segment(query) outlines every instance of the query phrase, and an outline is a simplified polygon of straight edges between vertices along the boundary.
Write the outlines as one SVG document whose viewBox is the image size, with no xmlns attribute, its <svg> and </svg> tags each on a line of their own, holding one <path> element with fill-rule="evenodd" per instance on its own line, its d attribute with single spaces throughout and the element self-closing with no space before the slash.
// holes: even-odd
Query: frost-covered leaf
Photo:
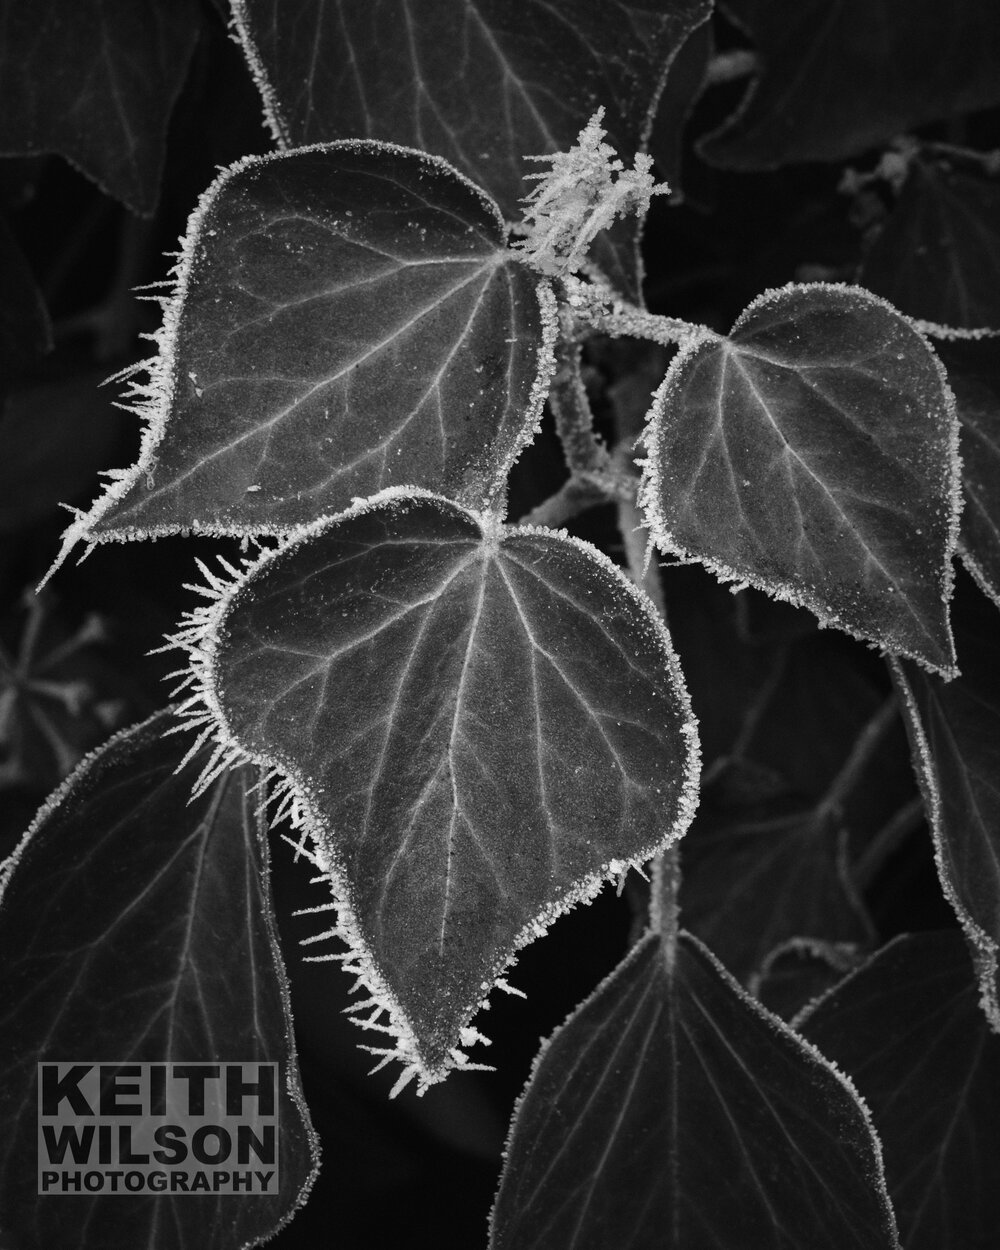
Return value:
<svg viewBox="0 0 1000 1250">
<path fill-rule="evenodd" d="M 832 6 L 827 0 L 724 0 L 723 9 L 753 41 L 761 68 L 736 113 L 700 146 L 710 163 L 733 169 L 767 169 L 795 161 L 839 160 L 871 148 L 921 124 L 1000 103 L 1000 78 L 995 71 L 1000 55 L 1000 9 L 993 0 L 957 0 L 944 6 L 936 0 L 845 0 Z"/>
<path fill-rule="evenodd" d="M 766 293 L 744 310 L 728 337 L 705 336 L 679 352 L 655 398 L 642 498 L 654 539 L 663 551 L 692 555 L 726 579 L 743 580 L 810 609 L 825 623 L 948 674 L 955 664 L 947 613 L 958 506 L 957 420 L 941 367 L 929 347 L 907 321 L 878 298 L 858 288 L 811 284 Z"/>
<path fill-rule="evenodd" d="M 191 530 L 216 533 L 282 532 L 392 485 L 410 484 L 441 491 L 477 507 L 497 489 L 533 430 L 547 389 L 551 331 L 548 290 L 504 247 L 504 225 L 493 203 L 440 160 L 381 144 L 345 143 L 243 161 L 217 178 L 191 218 L 149 385 L 136 388 L 149 424 L 140 462 L 68 531 L 67 543 Z"/>
<path fill-rule="evenodd" d="M 197 0 L 43 0 L 27 5 L 19 0 L 1 0 L 0 80 L 4 83 L 4 106 L 0 114 L 0 153 L 9 154 L 60 153 L 105 190 L 139 214 L 151 214 L 157 205 L 168 121 L 183 82 L 198 35 L 201 14 Z"/>
<path fill-rule="evenodd" d="M 842 1250 L 898 1247 L 893 1218 L 885 1193 L 879 1148 L 868 1118 L 848 1082 L 779 1020 L 747 997 L 698 940 L 681 934 L 671 966 L 658 934 L 649 934 L 542 1048 L 512 1124 L 505 1168 L 493 1215 L 491 1250 L 684 1250 L 710 1246 L 720 1250 Z"/>
<path fill-rule="evenodd" d="M 906 179 L 897 203 L 865 257 L 859 279 L 861 284 L 887 299 L 905 314 L 940 325 L 962 328 L 1000 327 L 1000 179 L 970 173 L 928 156 L 914 155 L 908 162 Z"/>
<path fill-rule="evenodd" d="M 793 794 L 780 793 L 765 799 L 747 799 L 735 791 L 741 781 L 749 781 L 747 765 L 737 766 L 707 789 L 684 847 L 681 899 L 685 925 L 710 946 L 733 975 L 754 987 L 769 953 L 792 938 L 806 938 L 860 947 L 869 941 L 873 931 L 849 877 L 847 829 L 841 812 L 806 805 Z"/>
<path fill-rule="evenodd" d="M 1000 771 L 1000 666 L 997 662 L 1000 628 L 996 607 L 966 579 L 961 580 L 953 614 L 961 676 L 945 684 L 908 664 L 893 663 L 894 676 L 906 703 L 906 714 L 915 766 L 936 847 L 936 858 L 943 888 L 969 938 L 979 953 L 983 1005 L 995 1027 L 1000 1028 L 997 957 L 1000 950 Z"/>
<path fill-rule="evenodd" d="M 887 1183 L 906 1250 L 987 1250 L 995 1244 L 1000 1210 L 1000 1038 L 991 1032 L 977 1004 L 978 995 L 966 946 L 957 933 L 941 932 L 899 937 L 837 987 L 797 1023 L 804 1035 L 853 1079 L 869 1105 L 883 1148 Z"/>
<path fill-rule="evenodd" d="M 575 901 L 593 896 L 603 880 L 680 836 L 691 819 L 699 751 L 682 681 L 667 635 L 641 594 L 595 549 L 547 531 L 501 527 L 434 496 L 389 493 L 338 519 L 320 521 L 258 565 L 194 619 L 188 635 L 196 674 L 222 744 L 285 772 L 339 904 L 340 930 L 377 1009 L 387 1009 L 398 1056 L 425 1082 L 440 1079 L 457 1061 L 466 1025 L 514 953 Z"/>
<path fill-rule="evenodd" d="M 712 8 L 708 0 L 525 0 L 514 6 L 504 0 L 403 0 L 339 0 L 330 4 L 306 0 L 234 0 L 237 27 L 262 92 L 273 134 L 285 147 L 359 136 L 404 144 L 443 156 L 493 195 L 509 219 L 518 218 L 526 155 L 567 150 L 598 106 L 604 105 L 612 147 L 628 156 L 642 149 L 660 90 L 674 56 L 692 30 L 706 21 Z"/>
<path fill-rule="evenodd" d="M 984 590 L 1000 605 L 1000 341 L 990 338 L 975 342 L 946 342 L 940 344 L 939 351 L 948 371 L 949 382 L 954 392 L 961 429 L 962 478 L 965 504 L 961 519 L 960 550 L 964 562 Z"/>
<path fill-rule="evenodd" d="M 68 1246 L 89 1250 L 128 1245 L 160 1250 L 238 1250 L 268 1236 L 288 1219 L 312 1182 L 317 1166 L 316 1144 L 299 1087 L 284 973 L 270 909 L 265 836 L 256 811 L 261 795 L 249 793 L 256 771 L 246 767 L 223 777 L 189 805 L 198 757 L 177 773 L 189 741 L 164 735 L 175 722 L 167 712 L 118 735 L 84 762 L 38 813 L 4 876 L 0 926 L 0 969 L 4 991 L 0 1020 L 0 1185 L 4 1194 L 3 1235 L 20 1250 Z M 54 1198 L 37 1195 L 37 1062 L 210 1062 L 218 1060 L 280 1062 L 278 1162 L 280 1193 L 272 1196 L 67 1195 Z"/>
</svg>

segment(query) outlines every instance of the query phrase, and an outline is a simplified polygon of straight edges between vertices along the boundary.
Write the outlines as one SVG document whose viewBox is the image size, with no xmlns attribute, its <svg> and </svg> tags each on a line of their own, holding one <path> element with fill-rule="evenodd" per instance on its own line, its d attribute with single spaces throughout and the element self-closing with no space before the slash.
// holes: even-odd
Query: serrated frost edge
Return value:
<svg viewBox="0 0 1000 1250">
<path fill-rule="evenodd" d="M 223 576 L 198 563 L 207 585 L 191 587 L 208 601 L 187 614 L 181 628 L 168 639 L 168 647 L 182 650 L 189 660 L 174 694 L 183 697 L 176 710 L 180 723 L 198 734 L 186 759 L 211 742 L 213 748 L 196 786 L 197 794 L 227 769 L 241 762 L 254 762 L 270 781 L 280 777 L 277 787 L 278 810 L 271 824 L 287 817 L 300 836 L 291 843 L 315 866 L 330 889 L 337 918 L 336 925 L 306 940 L 310 944 L 327 939 L 343 941 L 348 950 L 324 958 L 339 961 L 355 978 L 354 990 L 366 990 L 367 998 L 347 1010 L 359 1025 L 393 1037 L 395 1046 L 366 1047 L 380 1057 L 374 1071 L 396 1060 L 403 1068 L 389 1096 L 394 1096 L 415 1078 L 419 1094 L 454 1070 L 477 1068 L 458 1047 L 451 1050 L 448 1063 L 429 1069 L 422 1060 L 418 1039 L 402 1005 L 385 982 L 362 936 L 352 908 L 350 885 L 339 866 L 307 783 L 290 767 L 241 746 L 229 726 L 217 694 L 215 667 L 221 627 L 231 605 L 252 577 L 296 543 L 338 523 L 385 506 L 420 499 L 468 516 L 479 524 L 486 544 L 498 544 L 502 536 L 542 536 L 575 546 L 613 574 L 622 591 L 639 605 L 662 646 L 669 676 L 683 714 L 682 737 L 687 749 L 675 821 L 656 841 L 625 860 L 612 859 L 569 888 L 522 927 L 481 988 L 482 999 L 467 1006 L 467 1022 L 484 1006 L 495 985 L 508 990 L 504 978 L 522 948 L 545 933 L 554 921 L 579 903 L 591 901 L 608 881 L 643 862 L 681 837 L 692 821 L 697 803 L 700 755 L 696 721 L 669 634 L 645 595 L 602 553 L 584 541 L 538 527 L 502 527 L 494 513 L 476 513 L 434 493 L 418 488 L 394 487 L 357 502 L 346 511 L 297 528 L 284 543 L 237 568 L 222 560 Z M 460 1037 L 464 1044 L 488 1041 L 468 1024 Z M 354 1012 L 371 1010 L 369 1017 L 357 1017 Z"/>
</svg>

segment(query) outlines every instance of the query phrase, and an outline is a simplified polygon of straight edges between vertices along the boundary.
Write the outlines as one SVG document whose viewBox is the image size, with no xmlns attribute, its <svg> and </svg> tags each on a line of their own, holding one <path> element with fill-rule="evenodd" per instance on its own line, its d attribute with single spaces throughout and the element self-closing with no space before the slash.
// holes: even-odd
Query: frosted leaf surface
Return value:
<svg viewBox="0 0 1000 1250">
<path fill-rule="evenodd" d="M 370 502 L 343 518 L 318 523 L 250 571 L 220 602 L 208 627 L 203 681 L 222 744 L 274 765 L 288 776 L 340 905 L 340 925 L 375 1000 L 386 1008 L 401 1058 L 428 1080 L 440 1079 L 453 1064 L 461 1032 L 514 953 L 575 901 L 593 896 L 603 880 L 680 836 L 691 819 L 696 788 L 697 737 L 670 642 L 642 595 L 595 549 L 544 530 L 501 529 L 439 498 L 399 495 Z"/>
<path fill-rule="evenodd" d="M 304 1199 L 318 1169 L 318 1149 L 299 1084 L 286 982 L 271 906 L 265 828 L 258 816 L 257 770 L 247 766 L 217 779 L 200 797 L 190 800 L 204 753 L 177 771 L 191 745 L 188 736 L 168 735 L 178 724 L 168 710 L 119 734 L 86 759 L 40 810 L 0 884 L 0 965 L 5 989 L 0 1017 L 0 1108 L 5 1128 L 0 1150 L 5 1240 L 23 1250 L 68 1246 L 89 1250 L 128 1245 L 160 1250 L 241 1250 L 277 1232 Z M 201 1062 L 221 1060 L 280 1063 L 277 1094 L 280 1192 L 275 1196 L 159 1194 L 71 1195 L 56 1201 L 37 1192 L 37 1062 Z"/>
<path fill-rule="evenodd" d="M 357 136 L 406 144 L 444 157 L 493 195 L 509 220 L 519 218 L 526 154 L 566 151 L 599 105 L 605 106 L 611 145 L 624 155 L 643 150 L 660 90 L 671 64 L 688 35 L 711 16 L 710 0 L 476 0 L 336 0 L 321 5 L 312 0 L 235 0 L 236 24 L 263 98 L 274 138 L 285 147 Z M 635 230 L 631 229 L 613 244 L 605 243 L 602 267 L 621 269 L 620 278 L 633 294 L 636 281 Z"/>
<path fill-rule="evenodd" d="M 661 550 L 694 556 L 725 579 L 744 581 L 813 611 L 822 622 L 948 674 L 954 669 L 954 655 L 947 614 L 959 501 L 958 428 L 953 401 L 936 356 L 907 321 L 878 298 L 857 288 L 812 284 L 767 292 L 744 311 L 728 337 L 704 339 L 679 352 L 654 400 L 642 497 L 650 527 Z"/>
<path fill-rule="evenodd" d="M 883 1145 L 888 1186 L 906 1250 L 965 1250 L 992 1245 L 1000 1217 L 1000 1188 L 997 1184 L 997 1161 L 1000 1156 L 1000 1042 L 979 1010 L 977 989 L 967 947 L 959 934 L 952 931 L 899 936 L 799 1018 L 796 1027 L 855 1080 L 869 1106 Z"/>
<path fill-rule="evenodd" d="M 550 332 L 539 304 L 550 297 L 505 248 L 503 223 L 490 200 L 441 161 L 385 145 L 344 143 L 244 161 L 221 175 L 191 218 L 149 385 L 135 388 L 148 424 L 141 460 L 67 535 L 92 541 L 191 530 L 215 533 L 282 532 L 390 485 L 406 483 L 436 489 L 479 507 L 496 490 L 539 419 L 550 367 Z"/>
<path fill-rule="evenodd" d="M 513 1120 L 505 1168 L 492 1218 L 491 1250 L 651 1250 L 681 1250 L 709 1246 L 722 1250 L 882 1250 L 899 1246 L 884 1186 L 879 1148 L 866 1112 L 849 1083 L 786 1026 L 744 994 L 701 943 L 682 933 L 670 970 L 658 934 L 650 933 L 544 1045 Z"/>
<path fill-rule="evenodd" d="M 1000 796 L 994 779 L 1000 774 L 1000 669 L 997 664 L 1000 623 L 995 606 L 966 579 L 961 580 L 954 615 L 961 677 L 944 684 L 907 663 L 892 666 L 902 695 L 914 762 L 935 844 L 937 864 L 944 892 L 979 955 L 983 1004 L 995 1028 L 1000 1029 L 997 970 L 1000 947 Z"/>
</svg>

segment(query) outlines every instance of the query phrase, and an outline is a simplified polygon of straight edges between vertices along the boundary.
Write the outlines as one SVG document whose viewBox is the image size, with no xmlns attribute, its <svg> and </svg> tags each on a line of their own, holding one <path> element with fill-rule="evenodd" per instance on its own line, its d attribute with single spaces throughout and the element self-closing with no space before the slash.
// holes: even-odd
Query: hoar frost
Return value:
<svg viewBox="0 0 1000 1250">
<path fill-rule="evenodd" d="M 654 184 L 651 156 L 637 153 L 633 169 L 628 170 L 605 139 L 602 106 L 579 134 L 577 144 L 567 152 L 525 158 L 552 163 L 549 172 L 525 175 L 538 183 L 522 201 L 526 206 L 522 226 L 527 235 L 512 244 L 537 271 L 554 277 L 576 272 L 585 261 L 587 250 L 599 232 L 630 212 L 642 216 L 648 211 L 651 196 L 669 191 L 667 184 Z"/>
</svg>

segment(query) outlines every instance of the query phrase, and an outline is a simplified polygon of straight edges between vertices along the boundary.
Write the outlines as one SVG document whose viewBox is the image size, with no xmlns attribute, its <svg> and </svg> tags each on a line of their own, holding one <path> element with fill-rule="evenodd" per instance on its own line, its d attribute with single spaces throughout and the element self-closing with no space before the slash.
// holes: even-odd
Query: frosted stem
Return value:
<svg viewBox="0 0 1000 1250">
<path fill-rule="evenodd" d="M 616 337 L 630 337 L 649 340 L 665 346 L 684 345 L 703 339 L 716 339 L 720 337 L 706 326 L 652 313 L 618 297 L 614 293 L 569 275 L 562 280 L 568 308 L 580 324 L 590 329 Z"/>
<path fill-rule="evenodd" d="M 558 436 L 562 444 L 568 465 L 572 474 L 611 474 L 612 464 L 610 452 L 594 430 L 593 417 L 581 372 L 581 346 L 563 337 L 555 348 L 556 369 L 550 389 L 549 400 Z"/>
<path fill-rule="evenodd" d="M 655 856 L 652 868 L 652 884 L 650 900 L 650 918 L 653 929 L 658 932 L 661 938 L 663 952 L 668 971 L 672 971 L 676 961 L 676 953 L 679 924 L 680 850 L 677 842 Z"/>
</svg>

